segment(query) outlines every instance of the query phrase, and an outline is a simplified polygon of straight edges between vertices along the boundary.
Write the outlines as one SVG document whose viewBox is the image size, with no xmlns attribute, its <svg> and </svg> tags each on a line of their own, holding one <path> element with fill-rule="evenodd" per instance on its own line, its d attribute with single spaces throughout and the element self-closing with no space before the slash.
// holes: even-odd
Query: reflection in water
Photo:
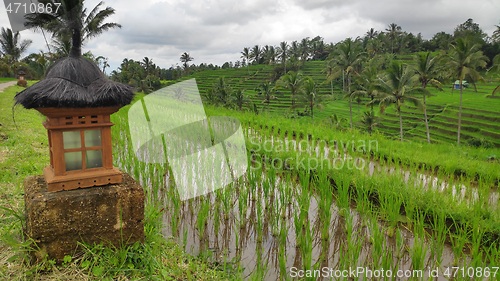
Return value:
<svg viewBox="0 0 500 281">
<path fill-rule="evenodd" d="M 227 268 L 239 269 L 244 277 L 261 275 L 260 280 L 275 280 L 293 276 L 300 269 L 345 269 L 351 267 L 361 267 L 372 270 L 390 268 L 393 272 L 417 269 L 428 273 L 431 269 L 440 268 L 441 273 L 459 260 L 459 264 L 463 263 L 462 256 L 454 258 L 452 246 L 443 242 L 445 237 L 438 241 L 435 235 L 428 235 L 422 226 L 409 223 L 396 223 L 397 227 L 385 222 L 380 222 L 377 215 L 365 208 L 361 199 L 356 206 L 351 205 L 349 197 L 343 198 L 340 191 L 333 196 L 325 196 L 319 193 L 330 183 L 313 182 L 316 191 L 309 190 L 309 181 L 303 177 L 293 178 L 289 175 L 277 175 L 272 170 L 268 174 L 252 169 L 238 182 L 203 196 L 184 201 L 180 200 L 174 184 L 167 171 L 157 165 L 150 165 L 127 160 L 127 141 L 118 158 L 118 166 L 132 175 L 147 189 L 151 200 L 159 198 L 164 207 L 164 235 L 176 237 L 189 254 L 212 253 L 212 259 L 220 264 L 228 264 Z M 402 181 L 423 189 L 433 189 L 453 194 L 457 200 L 477 200 L 477 191 L 460 183 L 448 183 L 443 177 L 424 172 L 407 171 L 398 165 L 394 167 L 383 163 L 361 159 L 354 159 L 345 151 L 340 154 L 337 146 L 330 150 L 328 145 L 320 142 L 313 147 L 306 142 L 289 139 L 284 140 L 271 136 L 271 147 L 282 145 L 284 150 L 296 151 L 332 159 L 350 159 L 364 163 L 365 171 L 371 175 L 381 174 L 399 176 Z M 263 141 L 262 137 L 253 132 L 248 133 L 258 141 Z M 496 203 L 498 196 L 490 195 L 490 201 Z M 391 215 L 399 216 L 399 207 Z M 438 280 L 447 280 L 442 273 Z M 462 253 L 463 246 L 454 252 Z M 317 280 L 330 280 L 328 277 Z M 121 133 L 125 140 L 127 134 Z"/>
</svg>

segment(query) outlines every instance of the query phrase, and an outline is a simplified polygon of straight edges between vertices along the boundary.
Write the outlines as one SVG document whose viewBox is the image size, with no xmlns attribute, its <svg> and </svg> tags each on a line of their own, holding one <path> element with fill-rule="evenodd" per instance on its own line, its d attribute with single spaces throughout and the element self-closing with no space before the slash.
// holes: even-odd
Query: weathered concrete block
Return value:
<svg viewBox="0 0 500 281">
<path fill-rule="evenodd" d="M 144 239 L 144 229 L 143 225 L 144 213 L 144 190 L 136 181 L 127 174 L 122 173 L 123 183 L 89 188 L 55 192 L 48 191 L 44 177 L 40 175 L 27 177 L 24 181 L 24 196 L 26 212 L 26 223 L 25 236 L 34 240 L 39 250 L 32 252 L 37 261 L 42 260 L 47 254 L 49 259 L 54 259 L 61 261 L 65 255 L 71 255 L 77 251 L 77 242 L 84 242 L 90 244 L 98 243 L 112 244 L 118 248 L 123 243 L 131 244 Z"/>
</svg>

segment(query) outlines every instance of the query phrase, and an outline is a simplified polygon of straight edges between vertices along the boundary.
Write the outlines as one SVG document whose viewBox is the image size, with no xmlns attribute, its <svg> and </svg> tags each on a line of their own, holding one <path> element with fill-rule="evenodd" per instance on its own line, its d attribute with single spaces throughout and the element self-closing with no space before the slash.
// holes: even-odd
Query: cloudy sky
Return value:
<svg viewBox="0 0 500 281">
<path fill-rule="evenodd" d="M 471 17 L 490 36 L 500 22 L 500 0 L 478 0 L 474 1 L 448 0 L 314 0 L 307 1 L 291 0 L 266 1 L 262 0 L 140 0 L 108 0 L 104 5 L 114 7 L 117 13 L 107 21 L 120 23 L 124 28 L 112 30 L 88 42 L 84 47 L 84 51 L 90 50 L 96 55 L 101 55 L 109 58 L 111 70 L 116 69 L 124 58 L 139 60 L 147 56 L 163 69 L 180 63 L 179 58 L 183 52 L 188 52 L 195 59 L 193 63 L 211 63 L 220 65 L 227 61 L 241 60 L 240 53 L 244 47 L 251 47 L 255 45 L 277 45 L 282 41 L 289 42 L 307 37 L 322 36 L 326 42 L 337 42 L 349 37 L 363 36 L 370 27 L 383 31 L 392 22 L 397 23 L 405 31 L 422 34 L 424 38 L 428 39 L 441 30 L 451 34 L 456 26 Z M 42 35 L 26 30 L 21 32 L 21 38 L 34 40 L 28 52 L 48 51 Z M 0 4 L 0 26 L 10 27 L 5 7 Z M 86 7 L 93 7 L 100 1 L 86 0 Z"/>
</svg>

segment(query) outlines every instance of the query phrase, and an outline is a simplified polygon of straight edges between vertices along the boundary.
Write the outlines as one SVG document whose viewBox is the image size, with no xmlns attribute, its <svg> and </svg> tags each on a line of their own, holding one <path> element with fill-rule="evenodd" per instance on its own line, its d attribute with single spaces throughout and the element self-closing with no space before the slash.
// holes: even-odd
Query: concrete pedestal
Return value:
<svg viewBox="0 0 500 281">
<path fill-rule="evenodd" d="M 55 259 L 60 262 L 66 255 L 73 255 L 77 250 L 77 242 L 84 242 L 90 244 L 98 243 L 111 244 L 119 248 L 122 244 L 131 244 L 144 239 L 144 229 L 143 225 L 144 213 L 144 190 L 136 181 L 127 174 L 122 173 L 123 183 L 89 188 L 55 192 L 49 192 L 44 179 L 42 175 L 28 177 L 24 180 L 26 216 L 26 223 L 25 236 L 34 239 L 37 249 L 31 253 L 40 262 L 47 254 L 49 259 Z"/>
</svg>

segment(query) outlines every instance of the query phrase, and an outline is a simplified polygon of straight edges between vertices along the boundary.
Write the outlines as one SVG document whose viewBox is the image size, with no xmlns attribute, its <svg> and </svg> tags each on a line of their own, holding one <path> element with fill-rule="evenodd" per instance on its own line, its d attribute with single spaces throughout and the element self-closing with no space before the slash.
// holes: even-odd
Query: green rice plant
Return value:
<svg viewBox="0 0 500 281">
<path fill-rule="evenodd" d="M 239 222 L 240 228 L 244 228 L 246 224 L 246 217 L 248 205 L 248 187 L 244 187 L 240 189 L 238 201 L 238 206 Z"/>
<path fill-rule="evenodd" d="M 299 236 L 300 243 L 301 247 L 300 249 L 302 257 L 303 267 L 304 270 L 311 270 L 312 266 L 312 257 L 313 245 L 313 241 L 314 225 L 312 231 L 310 228 L 309 223 L 306 223 L 305 227 L 304 228 L 303 235 Z"/>
<path fill-rule="evenodd" d="M 369 240 L 371 244 L 371 252 L 373 264 L 373 268 L 378 268 L 380 265 L 380 258 L 383 256 L 385 239 L 383 232 L 385 232 L 383 228 L 381 229 L 378 223 L 377 215 L 374 213 L 369 219 L 368 228 L 370 236 Z"/>
<path fill-rule="evenodd" d="M 430 248 L 431 254 L 431 259 L 434 259 L 434 266 L 437 267 L 441 265 L 443 261 L 443 252 L 445 244 L 446 236 L 450 229 L 446 225 L 446 220 L 444 215 L 440 214 L 433 213 L 433 218 L 432 225 L 434 230 L 431 241 L 432 241 L 432 247 Z"/>
<path fill-rule="evenodd" d="M 352 267 L 356 267 L 364 241 L 364 237 L 360 233 L 359 231 L 355 232 L 354 220 L 354 216 L 350 213 L 345 216 L 346 240 L 346 246 L 347 265 Z"/>
<path fill-rule="evenodd" d="M 234 186 L 232 184 L 227 186 L 223 189 L 222 196 L 222 208 L 225 220 L 229 220 L 230 212 L 232 211 L 234 202 L 233 201 L 233 197 L 234 193 L 233 188 L 234 190 Z"/>
<path fill-rule="evenodd" d="M 393 237 L 395 229 L 397 226 L 400 219 L 400 212 L 402 201 L 401 197 L 395 194 L 385 193 L 381 199 L 381 206 L 382 212 L 385 218 L 389 223 L 388 236 Z"/>
<path fill-rule="evenodd" d="M 210 212 L 210 202 L 204 198 L 202 199 L 204 199 L 201 204 L 200 208 L 198 212 L 197 221 L 197 228 L 199 232 L 199 236 L 200 240 L 203 240 L 205 231 L 205 228 L 208 223 L 208 220 Z M 204 196 L 199 196 L 202 197 L 206 197 Z"/>
<path fill-rule="evenodd" d="M 452 245 L 452 249 L 454 257 L 453 265 L 458 266 L 460 258 L 463 256 L 463 250 L 465 245 L 468 240 L 469 232 L 468 223 L 460 224 L 458 222 L 454 221 L 453 226 L 454 224 L 455 232 L 454 234 L 450 232 L 450 234 Z"/>
<path fill-rule="evenodd" d="M 310 207 L 311 197 L 314 196 L 310 191 L 310 185 L 309 181 L 310 177 L 310 170 L 302 171 L 301 169 L 299 177 L 300 185 L 297 190 L 297 194 L 296 199 L 298 207 L 300 214 L 300 221 L 302 224 L 301 228 L 305 226 L 304 222 L 308 221 L 309 207 Z"/>
<path fill-rule="evenodd" d="M 418 233 L 420 232 L 415 232 L 415 234 L 413 244 L 410 252 L 411 258 L 411 263 L 413 270 L 420 270 L 424 269 L 425 259 L 428 250 L 425 244 L 425 240 L 423 236 L 420 235 L 423 235 Z"/>
<path fill-rule="evenodd" d="M 339 214 L 340 216 L 344 216 L 348 215 L 349 208 L 350 204 L 350 191 L 349 193 L 351 179 L 350 175 L 346 173 L 341 173 L 337 181 L 336 180 L 337 190 L 336 206 L 337 205 L 339 209 Z"/>
<path fill-rule="evenodd" d="M 254 226 L 256 229 L 257 238 L 256 239 L 257 243 L 261 243 L 263 242 L 263 238 L 264 218 L 264 212 L 261 200 L 257 200 L 257 204 L 256 221 L 254 225 Z"/>
<path fill-rule="evenodd" d="M 171 200 L 172 208 L 170 211 L 171 219 L 171 224 L 172 236 L 176 236 L 178 232 L 178 227 L 180 223 L 180 217 L 181 201 L 177 192 L 172 192 Z"/>
</svg>

